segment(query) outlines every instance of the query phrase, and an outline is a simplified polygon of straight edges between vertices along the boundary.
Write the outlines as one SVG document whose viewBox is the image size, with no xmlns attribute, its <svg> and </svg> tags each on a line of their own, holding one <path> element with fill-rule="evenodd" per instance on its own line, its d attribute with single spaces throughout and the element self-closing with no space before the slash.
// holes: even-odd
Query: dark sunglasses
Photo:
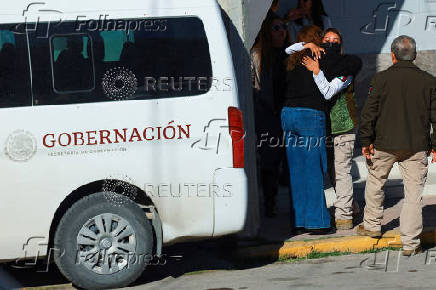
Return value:
<svg viewBox="0 0 436 290">
<path fill-rule="evenodd" d="M 272 30 L 277 31 L 283 30 L 287 30 L 288 28 L 287 24 L 283 24 L 281 25 L 274 25 L 272 26 Z"/>
</svg>

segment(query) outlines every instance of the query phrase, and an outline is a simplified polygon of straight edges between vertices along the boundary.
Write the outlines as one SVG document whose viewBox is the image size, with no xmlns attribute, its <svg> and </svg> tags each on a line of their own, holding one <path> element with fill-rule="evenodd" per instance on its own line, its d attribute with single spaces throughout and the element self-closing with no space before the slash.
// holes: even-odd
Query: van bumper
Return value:
<svg viewBox="0 0 436 290">
<path fill-rule="evenodd" d="M 214 196 L 214 225 L 213 236 L 215 237 L 235 233 L 242 230 L 245 224 L 248 204 L 248 194 L 247 177 L 244 168 L 221 168 L 214 171 L 214 183 L 213 185 L 215 189 Z"/>
</svg>

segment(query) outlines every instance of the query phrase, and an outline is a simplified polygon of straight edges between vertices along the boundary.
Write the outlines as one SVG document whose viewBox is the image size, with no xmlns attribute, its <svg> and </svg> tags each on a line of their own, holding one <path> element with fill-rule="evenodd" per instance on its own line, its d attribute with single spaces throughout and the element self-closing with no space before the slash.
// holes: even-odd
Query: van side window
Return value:
<svg viewBox="0 0 436 290">
<path fill-rule="evenodd" d="M 37 35 L 30 33 L 32 63 L 38 73 L 33 72 L 36 104 L 63 104 L 152 99 L 201 95 L 210 91 L 212 80 L 212 67 L 208 42 L 202 21 L 196 17 L 180 17 L 178 18 L 129 19 L 104 20 L 96 30 L 94 20 L 74 22 L 65 21 L 58 25 L 49 27 L 50 41 L 39 39 Z M 48 54 L 50 57 L 51 70 L 45 68 Z M 49 76 L 48 81 L 44 76 Z"/>
<path fill-rule="evenodd" d="M 77 35 L 55 36 L 51 38 L 52 52 L 51 62 L 53 74 L 53 87 L 56 93 L 60 94 L 65 93 L 71 93 L 85 91 L 91 91 L 94 87 L 94 74 L 92 58 L 92 53 L 88 55 L 88 51 L 91 52 L 91 40 L 87 35 Z"/>
<path fill-rule="evenodd" d="M 201 19 L 193 17 L 180 18 L 135 20 L 139 23 L 130 25 L 138 29 L 130 31 L 101 31 L 94 41 L 103 47 L 104 55 L 100 62 L 96 62 L 97 71 L 99 71 L 103 81 L 102 86 L 106 86 L 105 75 L 113 73 L 120 78 L 124 76 L 131 79 L 136 78 L 136 89 L 133 99 L 191 96 L 203 94 L 210 90 L 212 75 L 212 70 L 208 42 Z M 109 83 L 109 97 L 112 88 Z"/>
<path fill-rule="evenodd" d="M 30 77 L 28 61 L 27 46 L 25 35 L 16 34 L 8 29 L 13 25 L 0 25 L 0 108 L 27 106 L 31 106 L 30 83 Z"/>
</svg>

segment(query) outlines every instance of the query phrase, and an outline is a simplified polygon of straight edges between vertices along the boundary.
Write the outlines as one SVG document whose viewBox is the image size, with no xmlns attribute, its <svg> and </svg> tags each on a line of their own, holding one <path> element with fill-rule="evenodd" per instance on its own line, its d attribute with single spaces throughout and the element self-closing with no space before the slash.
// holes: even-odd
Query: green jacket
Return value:
<svg viewBox="0 0 436 290">
<path fill-rule="evenodd" d="M 413 152 L 426 151 L 431 148 L 436 149 L 436 136 L 430 137 L 430 123 L 436 130 L 436 78 L 420 69 L 410 61 L 400 61 L 386 70 L 376 74 L 372 81 L 369 94 L 361 114 L 360 135 L 361 145 L 365 147 L 373 144 L 376 149 L 387 151 L 402 150 Z"/>
<path fill-rule="evenodd" d="M 334 102 L 334 104 L 330 111 L 331 127 L 331 132 L 333 135 L 337 135 L 349 132 L 358 125 L 358 115 L 356 106 L 354 89 L 354 85 L 353 83 L 340 93 L 338 97 Z"/>
</svg>

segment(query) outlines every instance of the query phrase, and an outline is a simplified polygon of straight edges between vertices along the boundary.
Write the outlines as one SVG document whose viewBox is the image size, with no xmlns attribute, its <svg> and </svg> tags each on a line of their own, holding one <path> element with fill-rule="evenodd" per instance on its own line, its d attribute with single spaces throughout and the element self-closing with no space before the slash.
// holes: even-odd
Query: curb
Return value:
<svg viewBox="0 0 436 290">
<path fill-rule="evenodd" d="M 239 258 L 244 260 L 248 259 L 263 259 L 276 260 L 284 258 L 303 258 L 312 253 L 330 253 L 334 252 L 351 253 L 359 253 L 372 250 L 390 247 L 401 248 L 402 246 L 399 232 L 395 230 L 387 231 L 380 239 L 362 236 L 349 236 L 328 238 L 317 240 L 295 241 L 286 241 L 283 243 L 276 243 L 242 248 L 235 250 L 235 255 Z M 436 244 L 436 230 L 427 230 L 422 233 L 421 240 L 422 244 Z"/>
</svg>

